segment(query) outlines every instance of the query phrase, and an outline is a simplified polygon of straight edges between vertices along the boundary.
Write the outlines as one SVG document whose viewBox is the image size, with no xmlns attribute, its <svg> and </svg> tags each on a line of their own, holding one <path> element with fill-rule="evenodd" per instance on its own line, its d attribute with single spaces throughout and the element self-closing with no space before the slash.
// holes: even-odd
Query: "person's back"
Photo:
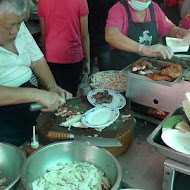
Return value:
<svg viewBox="0 0 190 190">
<path fill-rule="evenodd" d="M 88 19 L 88 6 L 86 0 L 40 0 L 38 2 L 38 13 L 40 21 L 41 37 L 41 43 L 44 50 L 45 56 L 49 66 L 55 78 L 58 85 L 72 93 L 75 97 L 76 96 L 82 73 L 89 73 L 90 62 L 89 47 Z"/>
<path fill-rule="evenodd" d="M 38 12 L 39 16 L 45 18 L 45 36 L 46 58 L 48 62 L 65 63 L 70 63 L 79 61 L 83 58 L 83 54 L 82 45 L 80 34 L 80 17 L 85 15 L 88 13 L 85 5 L 80 3 L 85 1 L 73 0 L 69 0 L 65 1 L 61 0 L 44 0 L 46 1 L 41 0 L 38 5 L 39 9 Z"/>
</svg>

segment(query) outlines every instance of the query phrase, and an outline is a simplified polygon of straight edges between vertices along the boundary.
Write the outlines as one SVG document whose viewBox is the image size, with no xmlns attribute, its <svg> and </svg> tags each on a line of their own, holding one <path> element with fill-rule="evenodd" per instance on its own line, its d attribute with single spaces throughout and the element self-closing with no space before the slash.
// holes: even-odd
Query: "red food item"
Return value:
<svg viewBox="0 0 190 190">
<path fill-rule="evenodd" d="M 151 79 L 155 81 L 174 81 L 172 80 L 174 79 L 169 76 L 167 76 L 159 74 L 146 74 L 144 75 Z"/>
<path fill-rule="evenodd" d="M 147 61 L 140 61 L 133 63 L 131 68 L 132 72 L 135 72 L 141 70 L 141 71 L 144 70 L 153 68 L 152 63 L 151 63 Z"/>
<path fill-rule="evenodd" d="M 102 91 L 104 92 L 98 92 L 92 96 L 95 98 L 97 104 L 109 103 L 113 102 L 112 101 L 113 96 L 109 94 L 107 90 Z"/>
<path fill-rule="evenodd" d="M 160 74 L 163 75 L 168 76 L 174 79 L 178 78 L 182 74 L 183 70 L 182 66 L 178 64 L 170 64 L 172 65 L 167 65 L 167 66 L 162 68 Z"/>
<path fill-rule="evenodd" d="M 183 72 L 183 67 L 181 65 L 177 64 L 169 64 L 163 67 L 159 68 L 156 69 L 156 71 L 150 68 L 152 67 L 151 63 L 145 61 L 143 62 L 137 62 L 132 65 L 132 72 L 137 73 L 135 74 L 143 75 L 155 81 L 173 81 L 179 77 L 180 77 Z M 143 66 L 144 64 L 144 68 Z"/>
</svg>

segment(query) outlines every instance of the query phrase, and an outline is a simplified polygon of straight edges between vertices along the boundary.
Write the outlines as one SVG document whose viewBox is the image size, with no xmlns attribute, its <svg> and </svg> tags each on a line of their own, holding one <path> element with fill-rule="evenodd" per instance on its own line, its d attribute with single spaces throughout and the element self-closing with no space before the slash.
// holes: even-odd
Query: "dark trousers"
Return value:
<svg viewBox="0 0 190 190">
<path fill-rule="evenodd" d="M 90 72 L 92 75 L 93 71 L 95 57 L 97 57 L 98 61 L 98 65 L 99 71 L 111 70 L 110 69 L 111 57 L 110 50 L 108 46 L 103 46 L 99 47 L 95 47 L 90 49 Z"/>
<path fill-rule="evenodd" d="M 34 125 L 36 125 L 36 120 L 39 114 L 39 112 L 30 112 L 29 109 L 30 104 L 29 103 L 25 103 L 25 104 L 12 105 L 6 106 L 0 106 L 0 141 L 12 144 L 19 146 L 23 144 L 26 141 L 30 141 L 32 136 L 32 130 Z M 25 83 L 20 87 L 35 87 L 29 82 Z"/>
<path fill-rule="evenodd" d="M 73 96 L 76 96 L 78 88 L 78 86 L 80 83 L 82 75 L 83 69 L 83 63 L 81 60 L 81 62 L 69 64 L 64 64 L 52 63 L 48 62 L 48 64 L 53 74 L 58 85 L 64 89 L 65 89 L 73 94 Z"/>
</svg>

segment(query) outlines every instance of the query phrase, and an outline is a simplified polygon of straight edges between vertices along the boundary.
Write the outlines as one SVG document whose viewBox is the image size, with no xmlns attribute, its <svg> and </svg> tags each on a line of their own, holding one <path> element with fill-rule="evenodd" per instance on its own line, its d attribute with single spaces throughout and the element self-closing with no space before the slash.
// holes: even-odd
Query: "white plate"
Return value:
<svg viewBox="0 0 190 190">
<path fill-rule="evenodd" d="M 176 129 L 169 129 L 162 133 L 161 137 L 165 144 L 172 148 L 173 149 L 182 153 L 189 154 L 190 154 L 190 134 L 189 132 L 183 133 Z"/>
<path fill-rule="evenodd" d="M 98 128 L 108 126 L 114 122 L 119 116 L 119 110 L 115 108 L 111 108 L 106 106 L 98 106 L 89 110 L 82 115 L 82 117 L 81 122 L 86 126 L 94 128 Z"/>
<path fill-rule="evenodd" d="M 187 52 L 189 48 L 189 46 L 183 43 L 183 39 L 174 38 L 166 37 L 166 45 L 170 47 L 174 53 L 177 52 Z"/>
<path fill-rule="evenodd" d="M 118 92 L 112 90 L 104 89 L 93 89 L 95 90 L 91 90 L 87 95 L 87 98 L 90 103 L 94 106 L 97 106 L 101 104 L 96 103 L 96 99 L 92 96 L 94 95 L 98 92 L 104 92 L 102 91 L 107 90 L 109 94 L 110 96 L 111 94 L 113 98 L 111 103 L 104 103 L 100 105 L 105 105 L 112 108 L 116 108 L 120 109 L 124 107 L 126 104 L 126 100 L 124 96 Z"/>
</svg>

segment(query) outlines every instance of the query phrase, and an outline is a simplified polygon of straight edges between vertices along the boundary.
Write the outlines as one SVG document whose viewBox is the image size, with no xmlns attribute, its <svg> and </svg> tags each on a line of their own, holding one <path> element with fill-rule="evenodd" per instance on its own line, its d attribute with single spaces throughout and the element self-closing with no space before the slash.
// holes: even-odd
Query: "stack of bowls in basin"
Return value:
<svg viewBox="0 0 190 190">
<path fill-rule="evenodd" d="M 25 156 L 22 150 L 19 148 L 15 146 L 9 144 L 3 143 L 0 142 L 0 179 L 1 183 L 0 185 L 0 189 L 10 190 L 14 190 L 18 184 L 19 178 L 20 180 L 20 175 L 21 169 L 25 159 Z"/>
</svg>

